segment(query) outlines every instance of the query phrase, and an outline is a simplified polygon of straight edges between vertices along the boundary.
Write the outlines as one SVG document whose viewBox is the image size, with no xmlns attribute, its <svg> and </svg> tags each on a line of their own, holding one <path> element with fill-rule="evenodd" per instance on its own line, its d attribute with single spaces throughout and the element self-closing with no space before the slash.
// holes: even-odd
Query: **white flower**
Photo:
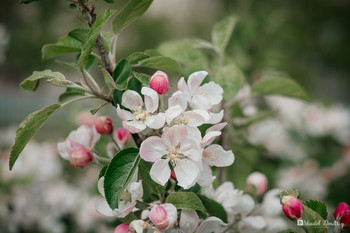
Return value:
<svg viewBox="0 0 350 233">
<path fill-rule="evenodd" d="M 125 91 L 122 96 L 122 105 L 127 108 L 131 110 L 131 112 L 121 109 L 119 105 L 117 105 L 117 113 L 119 117 L 123 120 L 122 125 L 126 129 L 131 133 L 137 133 L 142 131 L 148 126 L 149 128 L 156 129 L 163 127 L 165 120 L 164 113 L 155 113 L 158 108 L 159 103 L 158 94 L 152 89 L 147 87 L 143 87 L 141 92 L 144 96 L 145 101 L 143 102 L 142 98 L 137 92 L 130 90 Z"/>
<path fill-rule="evenodd" d="M 181 213 L 180 221 L 179 225 L 182 232 L 187 233 L 204 233 L 219 232 L 223 232 L 224 228 L 228 224 L 223 223 L 223 221 L 216 217 L 210 217 L 205 220 L 200 224 L 199 225 L 200 221 L 199 218 L 197 214 L 194 210 L 182 210 Z"/>
<path fill-rule="evenodd" d="M 164 132 L 161 137 L 156 136 L 152 136 L 143 141 L 140 148 L 140 155 L 142 159 L 151 162 L 155 162 L 150 170 L 150 174 L 153 180 L 163 186 L 169 179 L 171 172 L 169 165 L 169 162 L 174 171 L 178 181 L 178 185 L 186 189 L 194 185 L 198 179 L 201 168 L 202 151 L 198 140 L 190 134 L 189 127 L 182 125 L 178 126 L 173 126 Z"/>
<path fill-rule="evenodd" d="M 135 172 L 131 181 L 128 185 L 124 191 L 120 200 L 118 204 L 118 208 L 112 210 L 109 206 L 105 198 L 97 200 L 95 204 L 95 207 L 98 212 L 106 216 L 111 216 L 109 217 L 115 216 L 118 218 L 123 218 L 129 214 L 134 208 L 136 204 L 136 201 L 142 199 L 143 193 L 142 183 L 141 180 L 137 182 L 136 183 L 137 177 L 137 172 Z M 105 197 L 104 192 L 103 184 L 104 182 L 104 177 L 101 177 L 98 182 L 98 189 L 100 193 L 103 197 Z"/>
<path fill-rule="evenodd" d="M 100 134 L 98 134 L 94 126 L 81 125 L 77 130 L 71 132 L 68 137 L 64 142 L 59 142 L 57 146 L 59 154 L 65 159 L 68 160 L 70 156 L 75 150 L 83 148 L 89 151 L 91 151 L 99 140 L 100 138 Z"/>
</svg>

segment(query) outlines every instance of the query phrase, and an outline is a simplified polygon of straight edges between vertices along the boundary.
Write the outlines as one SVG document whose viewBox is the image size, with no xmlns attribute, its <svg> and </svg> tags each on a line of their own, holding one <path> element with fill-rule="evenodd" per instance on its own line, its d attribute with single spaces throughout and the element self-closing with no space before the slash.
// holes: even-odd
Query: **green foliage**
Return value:
<svg viewBox="0 0 350 233">
<path fill-rule="evenodd" d="M 176 208 L 181 209 L 197 210 L 202 212 L 205 213 L 205 208 L 201 200 L 195 193 L 191 192 L 178 192 L 170 194 L 167 198 L 165 202 L 173 204 Z"/>
<path fill-rule="evenodd" d="M 50 70 L 46 70 L 42 71 L 34 71 L 32 75 L 24 80 L 20 85 L 22 88 L 28 91 L 34 91 L 38 88 L 40 81 L 40 79 L 46 79 L 51 80 L 51 82 L 54 86 L 55 84 L 57 85 L 63 81 L 63 82 L 67 81 L 64 75 L 58 72 L 53 72 Z M 70 84 L 73 84 L 70 82 L 69 80 Z"/>
<path fill-rule="evenodd" d="M 167 72 L 175 74 L 179 74 L 180 72 L 180 67 L 178 63 L 174 60 L 168 57 L 160 56 L 156 56 L 154 57 L 150 57 L 139 61 L 138 64 L 139 66 L 156 69 L 157 70 L 161 70 L 165 72 Z"/>
<path fill-rule="evenodd" d="M 308 233 L 328 233 L 328 228 L 326 224 L 325 223 L 325 219 L 324 219 L 316 212 L 310 208 L 308 206 L 304 205 L 304 211 L 301 217 L 302 220 L 307 223 L 312 223 L 310 224 L 304 224 L 303 228 L 307 230 Z M 315 225 L 311 224 L 313 223 L 318 223 Z"/>
<path fill-rule="evenodd" d="M 317 213 L 325 220 L 328 218 L 328 212 L 326 203 L 320 201 L 314 200 L 303 201 L 304 206 L 310 207 L 309 208 Z"/>
<path fill-rule="evenodd" d="M 89 29 L 83 28 L 78 28 L 73 30 L 68 33 L 68 36 L 77 40 L 83 43 L 85 43 L 87 40 L 89 36 Z"/>
<path fill-rule="evenodd" d="M 150 78 L 148 75 L 142 73 L 134 72 L 133 73 L 133 77 L 134 77 L 144 86 L 149 86 Z"/>
<path fill-rule="evenodd" d="M 218 50 L 219 52 L 223 54 L 230 39 L 235 25 L 237 21 L 237 18 L 233 16 L 228 16 L 230 17 L 225 18 L 216 24 L 212 30 L 212 41 L 214 45 Z"/>
<path fill-rule="evenodd" d="M 85 94 L 85 91 L 77 88 L 67 88 L 65 92 L 60 95 L 58 99 L 60 103 L 61 102 L 62 102 L 73 97 L 80 96 L 81 96 Z"/>
<path fill-rule="evenodd" d="M 114 33 L 117 34 L 127 26 L 131 23 L 138 19 L 141 15 L 142 16 L 149 7 L 153 1 L 154 0 L 130 0 L 124 7 L 124 8 L 119 11 L 114 19 L 112 23 L 112 28 Z"/>
<path fill-rule="evenodd" d="M 150 176 L 150 170 L 152 166 L 152 163 L 141 160 L 139 164 L 139 173 L 142 178 L 144 184 L 145 183 L 150 189 L 150 190 L 159 195 L 160 194 L 164 191 L 167 185 L 166 183 L 164 186 L 162 186 L 155 182 L 153 180 Z"/>
<path fill-rule="evenodd" d="M 81 68 L 82 66 L 86 61 L 90 55 L 94 46 L 96 42 L 96 40 L 99 35 L 101 30 L 107 21 L 115 12 L 114 10 L 107 9 L 97 17 L 90 29 L 87 35 L 87 39 L 84 44 L 78 62 L 78 67 Z"/>
<path fill-rule="evenodd" d="M 46 107 L 37 111 L 32 113 L 25 118 L 19 126 L 16 132 L 15 144 L 12 148 L 10 155 L 9 167 L 11 171 L 17 159 L 22 151 L 26 145 L 48 119 L 51 115 L 57 111 L 62 106 L 59 104 L 54 104 Z"/>
<path fill-rule="evenodd" d="M 108 167 L 109 166 L 106 166 L 102 167 L 102 169 L 100 171 L 98 179 L 99 179 L 104 176 Z"/>
<path fill-rule="evenodd" d="M 117 65 L 113 73 L 113 80 L 114 80 L 116 84 L 116 88 L 119 90 L 124 90 L 127 88 L 130 75 L 131 75 L 132 70 L 131 65 L 127 60 L 123 59 Z"/>
<path fill-rule="evenodd" d="M 223 222 L 227 223 L 227 214 L 225 210 L 222 205 L 215 201 L 206 197 L 207 196 L 202 195 L 198 195 L 205 207 L 207 211 L 210 216 L 214 216 L 220 218 Z"/>
<path fill-rule="evenodd" d="M 123 192 L 129 183 L 137 167 L 140 160 L 138 153 L 138 149 L 134 148 L 126 148 L 115 155 L 109 165 L 105 173 L 104 188 L 105 196 L 107 201 L 109 205 L 112 209 L 118 208 L 119 201 Z"/>
<path fill-rule="evenodd" d="M 22 4 L 26 4 L 37 1 L 43 1 L 41 0 L 20 0 L 21 1 L 18 3 Z"/>
<path fill-rule="evenodd" d="M 253 83 L 252 88 L 252 92 L 255 93 L 266 95 L 280 95 L 289 97 L 298 98 L 304 100 L 310 100 L 310 99 L 305 91 L 298 83 L 291 79 L 286 77 L 278 76 L 266 76 L 257 81 L 258 82 Z"/>
<path fill-rule="evenodd" d="M 56 44 L 47 44 L 42 47 L 42 60 L 46 60 L 51 58 L 57 56 L 69 53 L 78 52 L 80 52 L 83 46 L 82 42 L 72 37 L 68 36 L 63 36 L 65 37 L 60 38 Z"/>
</svg>

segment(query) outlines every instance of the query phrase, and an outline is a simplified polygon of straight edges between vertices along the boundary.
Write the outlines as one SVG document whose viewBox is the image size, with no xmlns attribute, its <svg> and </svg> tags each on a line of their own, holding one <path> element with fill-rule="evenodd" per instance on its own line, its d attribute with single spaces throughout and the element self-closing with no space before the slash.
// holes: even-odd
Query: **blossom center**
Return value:
<svg viewBox="0 0 350 233">
<path fill-rule="evenodd" d="M 147 114 L 143 111 L 141 107 L 140 106 L 136 108 L 133 111 L 133 115 L 134 115 L 136 120 L 138 121 L 142 121 L 146 120 Z"/>
<path fill-rule="evenodd" d="M 173 119 L 171 126 L 172 125 L 187 125 L 189 121 L 190 117 L 190 114 L 186 114 L 182 113 L 180 115 Z"/>
<path fill-rule="evenodd" d="M 180 152 L 179 151 L 180 147 L 178 146 L 174 147 L 171 147 L 173 148 L 169 147 L 167 148 L 168 154 L 166 155 L 169 159 L 170 157 L 170 162 L 173 167 L 177 166 L 176 165 L 176 162 L 180 159 L 185 157 L 185 155 Z"/>
</svg>

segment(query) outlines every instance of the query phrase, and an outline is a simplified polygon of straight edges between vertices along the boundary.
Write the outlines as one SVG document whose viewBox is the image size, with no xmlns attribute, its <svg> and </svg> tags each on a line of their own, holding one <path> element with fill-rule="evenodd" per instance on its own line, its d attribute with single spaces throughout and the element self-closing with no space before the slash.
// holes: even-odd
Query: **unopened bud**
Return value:
<svg viewBox="0 0 350 233">
<path fill-rule="evenodd" d="M 111 118 L 107 116 L 99 116 L 95 121 L 95 126 L 96 130 L 99 134 L 104 135 L 111 134 L 113 131 L 113 122 Z"/>
<path fill-rule="evenodd" d="M 256 187 L 257 193 L 259 195 L 263 194 L 266 191 L 267 187 L 267 179 L 265 175 L 259 172 L 255 172 L 251 174 L 250 174 L 247 179 L 247 184 L 250 185 L 252 185 Z M 250 192 L 251 192 L 249 185 L 247 188 L 249 193 Z"/>
<path fill-rule="evenodd" d="M 81 148 L 74 150 L 70 155 L 70 163 L 75 167 L 84 167 L 88 164 L 93 160 L 92 154 L 87 149 L 83 148 Z"/>
<path fill-rule="evenodd" d="M 119 144 L 124 145 L 122 146 L 126 146 L 130 139 L 130 134 L 126 129 L 122 128 L 119 128 L 114 131 L 114 136 L 118 143 Z"/>
<path fill-rule="evenodd" d="M 172 168 L 171 173 L 171 178 L 175 181 L 177 181 L 177 178 L 174 170 Z"/>
<path fill-rule="evenodd" d="M 150 79 L 150 87 L 154 90 L 159 94 L 165 94 L 169 89 L 169 82 L 167 74 L 161 71 L 157 71 Z"/>
<path fill-rule="evenodd" d="M 158 205 L 154 206 L 151 210 L 149 216 L 150 219 L 158 230 L 165 230 L 170 228 L 174 226 L 177 222 L 177 211 L 175 206 L 171 204 L 167 203 L 166 204 Z"/>
<path fill-rule="evenodd" d="M 129 224 L 125 223 L 119 225 L 115 228 L 114 233 L 133 233 L 133 231 L 129 228 Z"/>
<path fill-rule="evenodd" d="M 334 213 L 334 217 L 336 221 L 337 220 L 345 225 L 350 225 L 350 207 L 345 203 L 343 202 L 339 204 Z"/>
<path fill-rule="evenodd" d="M 293 196 L 283 196 L 282 199 L 282 209 L 286 216 L 287 217 L 293 220 L 301 217 L 304 210 L 304 207 L 301 201 L 295 197 Z"/>
</svg>

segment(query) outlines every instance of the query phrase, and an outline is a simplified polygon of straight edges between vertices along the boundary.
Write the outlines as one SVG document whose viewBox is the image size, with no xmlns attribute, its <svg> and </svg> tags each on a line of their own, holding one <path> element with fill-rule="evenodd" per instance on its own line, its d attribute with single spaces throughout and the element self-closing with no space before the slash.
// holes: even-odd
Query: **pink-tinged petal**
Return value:
<svg viewBox="0 0 350 233">
<path fill-rule="evenodd" d="M 188 87 L 190 91 L 192 94 L 196 93 L 196 91 L 199 87 L 202 82 L 208 74 L 206 71 L 199 71 L 191 74 L 188 79 Z"/>
<path fill-rule="evenodd" d="M 293 220 L 294 219 L 299 218 L 302 216 L 304 209 L 304 207 L 301 201 L 297 198 L 293 196 L 289 195 L 290 196 L 283 196 L 282 199 L 282 209 L 286 216 L 287 217 Z"/>
<path fill-rule="evenodd" d="M 165 118 L 167 123 L 169 124 L 177 117 L 182 113 L 183 113 L 183 110 L 181 106 L 177 105 L 173 106 L 172 106 L 167 109 L 165 113 Z"/>
<path fill-rule="evenodd" d="M 125 205 L 124 202 L 120 202 L 119 204 L 119 208 L 113 210 L 113 214 L 118 218 L 122 218 L 126 217 L 129 213 L 131 213 L 134 208 L 136 204 L 136 201 L 135 203 L 127 202 Z"/>
<path fill-rule="evenodd" d="M 57 143 L 57 148 L 58 152 L 61 156 L 63 158 L 67 160 L 69 160 L 70 153 L 67 150 L 66 146 L 66 142 L 65 141 Z"/>
<path fill-rule="evenodd" d="M 205 123 L 209 120 L 209 115 L 206 110 L 196 109 L 198 110 L 186 111 L 184 115 L 188 120 L 188 121 L 187 125 L 193 127 L 197 127 Z"/>
<path fill-rule="evenodd" d="M 223 232 L 227 225 L 223 221 L 216 217 L 210 217 L 201 223 L 201 224 L 198 228 L 196 232 L 196 233 L 200 233 Z"/>
<path fill-rule="evenodd" d="M 95 127 L 93 125 L 92 128 L 92 135 L 90 143 L 90 148 L 92 149 L 100 139 L 101 136 L 100 135 L 97 131 Z"/>
<path fill-rule="evenodd" d="M 98 181 L 98 190 L 100 194 L 104 197 L 105 197 L 104 192 L 104 177 L 101 177 Z"/>
<path fill-rule="evenodd" d="M 226 151 L 219 145 L 209 145 L 203 152 L 203 158 L 206 163 L 211 166 L 223 167 L 232 165 L 234 161 L 234 157 L 235 158 L 233 153 L 231 150 L 227 151 Z"/>
<path fill-rule="evenodd" d="M 140 147 L 140 157 L 146 161 L 153 162 L 154 162 L 160 159 L 163 155 L 167 154 L 167 151 L 162 139 L 160 137 L 156 136 L 152 136 L 143 141 Z"/>
<path fill-rule="evenodd" d="M 252 185 L 256 187 L 257 193 L 259 195 L 263 194 L 266 190 L 267 189 L 267 185 L 268 181 L 265 175 L 259 172 L 254 172 L 248 176 L 246 182 L 249 185 Z M 251 192 L 251 188 L 252 187 L 248 186 L 247 191 L 250 192 Z"/>
<path fill-rule="evenodd" d="M 200 171 L 198 167 L 198 164 L 188 159 L 181 159 L 179 160 L 178 160 L 174 169 L 174 171 L 176 175 L 178 183 L 178 185 L 184 188 L 185 189 L 187 189 L 193 186 L 197 181 L 199 177 Z"/>
<path fill-rule="evenodd" d="M 200 161 L 202 158 L 202 148 L 200 147 L 199 140 L 198 142 L 195 138 L 189 137 L 184 138 L 184 139 L 180 148 L 181 152 L 182 153 L 192 160 L 196 161 Z"/>
<path fill-rule="evenodd" d="M 221 135 L 221 132 L 219 131 L 209 131 L 211 132 L 206 133 L 201 142 L 201 146 L 204 147 L 210 145 L 215 139 L 217 137 Z"/>
<path fill-rule="evenodd" d="M 141 92 L 144 96 L 145 101 L 146 113 L 153 113 L 158 109 L 159 103 L 159 98 L 157 92 L 152 89 L 147 87 L 143 87 L 141 90 Z"/>
<path fill-rule="evenodd" d="M 124 92 L 122 96 L 122 102 L 121 104 L 125 107 L 131 110 L 134 110 L 135 108 L 142 107 L 143 105 L 143 101 L 141 97 L 136 91 L 128 90 Z"/>
<path fill-rule="evenodd" d="M 86 149 L 91 150 L 91 141 L 93 136 L 92 128 L 88 126 L 84 125 L 83 125 L 79 127 L 76 132 L 76 138 L 77 142 L 84 146 Z"/>
<path fill-rule="evenodd" d="M 183 209 L 181 212 L 180 221 L 179 225 L 182 231 L 185 232 L 195 232 L 196 229 L 199 224 L 199 218 L 197 214 L 194 210 L 187 210 Z"/>
<path fill-rule="evenodd" d="M 216 113 L 210 112 L 209 115 L 209 119 L 207 123 L 210 124 L 216 124 L 222 121 L 224 114 L 224 110 L 222 110 L 218 113 Z"/>
<path fill-rule="evenodd" d="M 132 120 L 134 121 L 123 121 L 122 123 L 123 127 L 131 133 L 134 134 L 134 133 L 138 133 L 142 131 L 146 128 L 146 124 L 144 122 L 140 121 Z"/>
<path fill-rule="evenodd" d="M 169 227 L 169 223 L 167 211 L 160 205 L 155 205 L 151 210 L 149 216 L 150 219 L 157 229 L 162 230 L 164 230 L 168 228 Z"/>
<path fill-rule="evenodd" d="M 125 223 L 118 225 L 115 229 L 113 233 L 133 233 L 133 231 L 129 228 L 129 224 Z"/>
<path fill-rule="evenodd" d="M 169 221 L 169 226 L 168 230 L 169 229 L 176 225 L 177 223 L 177 217 L 178 219 L 177 211 L 176 207 L 173 204 L 169 203 L 164 203 L 160 205 L 165 209 L 167 213 L 167 217 Z"/>
<path fill-rule="evenodd" d="M 135 118 L 133 114 L 130 112 L 120 108 L 119 103 L 117 106 L 117 113 L 120 119 L 123 120 L 133 120 Z"/>
<path fill-rule="evenodd" d="M 215 131 L 221 131 L 227 124 L 227 122 L 223 122 L 223 123 L 216 124 L 212 126 L 206 130 L 206 135 L 208 132 Z"/>
<path fill-rule="evenodd" d="M 112 209 L 109 206 L 106 200 L 107 199 L 102 198 L 95 201 L 95 207 L 96 211 L 105 216 L 111 217 L 115 217 L 114 216 Z"/>
<path fill-rule="evenodd" d="M 180 145 L 183 140 L 185 139 L 188 134 L 188 132 L 186 126 L 181 125 L 179 126 L 174 126 L 170 128 L 165 132 L 162 134 L 162 138 L 164 142 L 165 146 L 176 146 Z"/>
<path fill-rule="evenodd" d="M 201 95 L 209 99 L 212 105 L 216 105 L 220 103 L 222 100 L 223 90 L 220 85 L 215 83 L 211 81 L 211 82 L 205 84 L 199 88 L 199 93 L 200 91 Z"/>
<path fill-rule="evenodd" d="M 184 77 L 181 77 L 177 85 L 179 90 L 185 93 L 186 94 L 190 93 L 189 92 L 189 90 L 185 80 Z"/>
<path fill-rule="evenodd" d="M 159 114 L 148 116 L 147 117 L 145 123 L 149 128 L 155 129 L 159 129 L 163 127 L 165 123 L 165 114 L 163 113 L 157 113 Z"/>
<path fill-rule="evenodd" d="M 163 186 L 164 186 L 167 181 L 169 180 L 171 173 L 171 171 L 169 167 L 169 158 L 165 159 L 160 159 L 153 164 L 151 169 L 150 171 L 150 175 L 153 180 L 157 183 Z"/>
<path fill-rule="evenodd" d="M 187 108 L 187 99 L 185 93 L 181 91 L 176 91 L 168 100 L 168 107 L 171 107 L 177 105 L 181 106 L 181 107 L 184 112 Z"/>
<path fill-rule="evenodd" d="M 70 155 L 74 151 L 78 149 L 85 148 L 85 146 L 77 142 L 72 140 L 69 138 L 67 138 L 65 142 L 66 143 L 66 147 L 67 151 L 69 154 Z"/>
</svg>

